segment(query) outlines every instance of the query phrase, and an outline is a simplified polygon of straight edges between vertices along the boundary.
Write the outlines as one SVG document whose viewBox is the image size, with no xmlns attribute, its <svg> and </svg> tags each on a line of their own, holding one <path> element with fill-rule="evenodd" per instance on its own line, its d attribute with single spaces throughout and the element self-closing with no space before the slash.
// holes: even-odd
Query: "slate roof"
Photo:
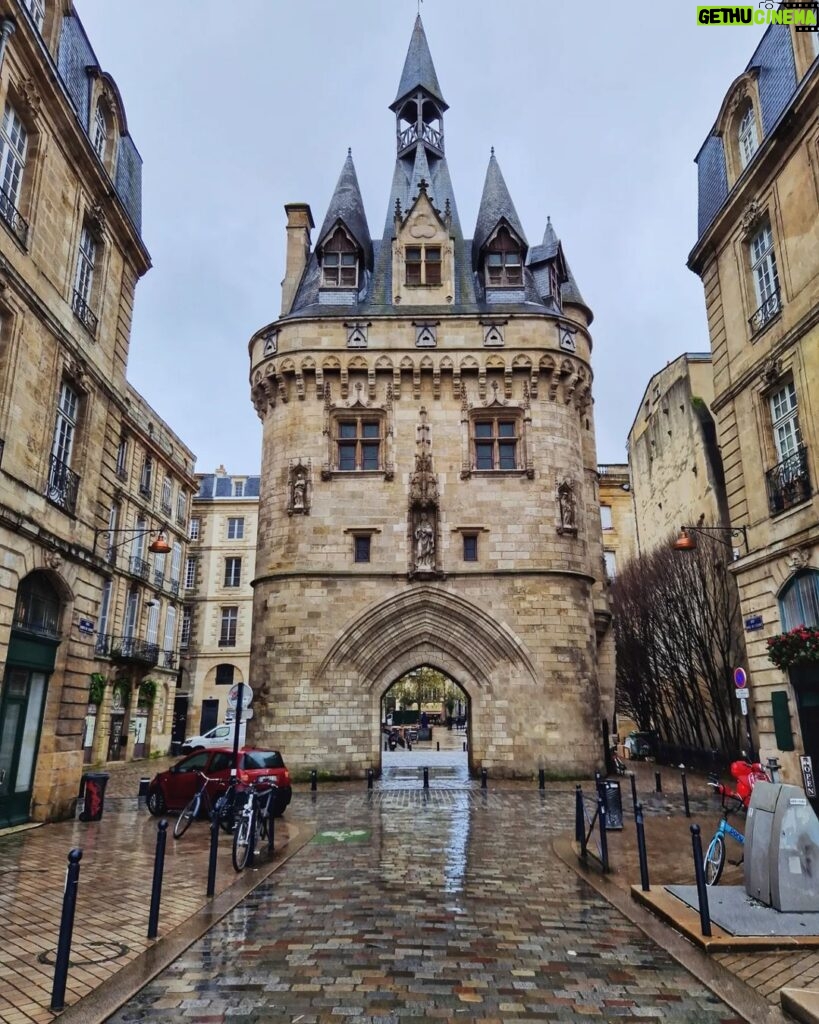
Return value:
<svg viewBox="0 0 819 1024">
<path fill-rule="evenodd" d="M 480 251 L 503 217 L 509 225 L 522 241 L 528 246 L 527 239 L 493 149 L 488 164 L 472 245 L 473 268 L 477 268 Z"/>
<path fill-rule="evenodd" d="M 321 244 L 333 229 L 339 220 L 343 222 L 365 254 L 366 265 L 372 267 L 372 243 L 363 202 L 351 152 L 349 151 L 337 183 L 322 226 L 317 238 L 317 245 Z"/>
<path fill-rule="evenodd" d="M 422 88 L 440 102 L 443 111 L 448 108 L 441 91 L 424 30 L 420 15 L 416 19 L 403 70 L 396 98 L 390 108 L 395 110 L 404 98 Z"/>
</svg>

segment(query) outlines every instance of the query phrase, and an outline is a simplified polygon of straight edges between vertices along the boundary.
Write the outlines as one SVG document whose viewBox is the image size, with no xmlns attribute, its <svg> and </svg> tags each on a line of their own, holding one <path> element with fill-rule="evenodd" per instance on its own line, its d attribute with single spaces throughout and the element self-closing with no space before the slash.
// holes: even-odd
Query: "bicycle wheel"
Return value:
<svg viewBox="0 0 819 1024">
<path fill-rule="evenodd" d="M 232 860 L 235 871 L 240 872 L 244 869 L 248 862 L 255 839 L 255 815 L 251 809 L 248 813 L 243 812 L 234 833 L 232 849 Z"/>
<path fill-rule="evenodd" d="M 724 839 L 721 834 L 716 834 L 712 839 L 707 850 L 704 860 L 704 864 L 705 880 L 707 885 L 716 885 L 719 881 L 724 867 L 726 856 L 726 851 Z"/>
<path fill-rule="evenodd" d="M 178 816 L 174 825 L 173 834 L 175 838 L 180 838 L 187 830 L 194 819 L 198 816 L 201 800 L 201 796 L 198 792 L 182 810 Z"/>
</svg>

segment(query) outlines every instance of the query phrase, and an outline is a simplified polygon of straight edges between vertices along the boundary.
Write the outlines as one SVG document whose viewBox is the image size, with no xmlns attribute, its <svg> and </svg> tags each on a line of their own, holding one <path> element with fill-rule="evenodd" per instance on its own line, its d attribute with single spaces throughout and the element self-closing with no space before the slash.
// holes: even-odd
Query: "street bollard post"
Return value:
<svg viewBox="0 0 819 1024">
<path fill-rule="evenodd" d="M 436 751 L 440 752 L 440 742 L 438 741 L 436 741 Z"/>
<path fill-rule="evenodd" d="M 210 832 L 210 841 L 209 854 L 206 897 L 213 897 L 215 893 L 215 884 L 216 876 L 219 830 L 219 818 L 218 813 L 213 813 L 211 817 Z"/>
<path fill-rule="evenodd" d="M 712 934 L 708 899 L 708 889 L 705 879 L 700 830 L 700 826 L 696 824 L 690 827 L 693 851 L 696 883 L 698 898 L 702 935 L 709 938 Z"/>
<path fill-rule="evenodd" d="M 636 815 L 638 806 L 638 802 L 636 782 L 636 774 L 633 770 L 629 772 L 634 814 Z"/>
<path fill-rule="evenodd" d="M 600 833 L 600 848 L 602 867 L 604 873 L 609 873 L 608 843 L 607 838 L 607 829 L 606 824 L 607 818 L 607 814 L 604 796 L 600 790 L 598 790 L 598 818 Z"/>
<path fill-rule="evenodd" d="M 662 793 L 662 782 L 661 775 L 660 771 L 655 771 L 655 791 L 658 793 Z"/>
<path fill-rule="evenodd" d="M 646 846 L 645 839 L 644 822 L 642 804 L 638 803 L 636 806 L 635 817 L 641 885 L 642 891 L 648 892 L 650 889 Z"/>
<path fill-rule="evenodd" d="M 487 788 L 487 784 L 488 772 L 486 768 L 481 768 L 481 789 L 486 790 Z"/>
<path fill-rule="evenodd" d="M 463 751 L 466 752 L 467 748 L 467 744 L 465 740 L 463 743 Z"/>
<path fill-rule="evenodd" d="M 429 772 L 427 767 L 423 767 L 423 789 L 429 789 Z"/>
<path fill-rule="evenodd" d="M 368 790 L 373 790 L 373 783 L 374 773 L 371 767 L 367 769 L 367 786 Z"/>
<path fill-rule="evenodd" d="M 691 817 L 686 773 L 684 766 L 681 769 L 681 780 L 685 815 L 688 819 Z"/>
<path fill-rule="evenodd" d="M 544 767 L 539 769 L 538 780 L 539 790 L 545 790 L 545 771 Z"/>
<path fill-rule="evenodd" d="M 62 1011 L 65 1005 L 65 994 L 70 957 L 71 943 L 77 896 L 80 861 L 82 857 L 82 849 L 74 848 L 68 853 L 68 865 L 65 883 L 62 909 L 50 1009 L 54 1013 Z"/>
<path fill-rule="evenodd" d="M 317 789 L 317 769 L 312 769 L 310 773 L 311 791 L 315 792 Z"/>
<path fill-rule="evenodd" d="M 580 785 L 576 785 L 575 796 L 575 837 L 577 842 L 583 846 L 585 831 L 585 827 L 582 788 Z"/>
<path fill-rule="evenodd" d="M 159 912 L 167 835 L 168 823 L 167 819 L 162 819 L 158 824 L 154 867 L 148 927 L 147 937 L 154 940 L 157 936 Z"/>
</svg>

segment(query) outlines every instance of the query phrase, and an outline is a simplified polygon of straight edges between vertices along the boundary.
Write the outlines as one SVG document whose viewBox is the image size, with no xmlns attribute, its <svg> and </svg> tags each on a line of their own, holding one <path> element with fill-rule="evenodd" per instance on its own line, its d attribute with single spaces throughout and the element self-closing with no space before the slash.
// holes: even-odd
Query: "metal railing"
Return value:
<svg viewBox="0 0 819 1024">
<path fill-rule="evenodd" d="M 776 514 L 809 499 L 812 494 L 807 461 L 807 448 L 803 444 L 794 453 L 766 472 L 766 480 L 770 512 Z"/>
<path fill-rule="evenodd" d="M 45 495 L 47 500 L 61 508 L 71 515 L 75 514 L 80 477 L 75 473 L 63 462 L 51 454 L 49 475 Z"/>
<path fill-rule="evenodd" d="M 110 635 L 99 633 L 98 632 L 95 644 L 95 655 L 107 657 L 110 652 L 110 645 L 111 639 Z"/>
<path fill-rule="evenodd" d="M 98 318 L 81 294 L 76 290 L 73 291 L 72 308 L 77 317 L 92 334 L 96 334 L 98 323 Z"/>
<path fill-rule="evenodd" d="M 778 315 L 782 308 L 780 292 L 777 288 L 760 306 L 749 319 L 752 334 L 755 334 L 762 330 L 768 323 Z"/>
<path fill-rule="evenodd" d="M 174 597 L 178 596 L 180 588 L 180 584 L 179 580 L 171 579 L 167 583 L 167 589 Z"/>
<path fill-rule="evenodd" d="M 115 470 L 117 477 L 122 480 L 127 480 L 128 475 L 126 465 L 118 463 Z"/>
<path fill-rule="evenodd" d="M 175 652 L 171 650 L 162 650 L 162 663 L 165 668 L 173 669 L 176 667 L 177 657 Z"/>
<path fill-rule="evenodd" d="M 153 580 L 153 585 L 158 588 L 161 589 L 163 585 L 164 577 L 164 571 L 154 569 Z"/>
<path fill-rule="evenodd" d="M 160 504 L 160 508 L 163 513 L 169 517 L 172 512 L 172 508 L 171 503 L 164 500 L 162 500 Z"/>
<path fill-rule="evenodd" d="M 109 653 L 112 660 L 123 662 L 132 662 L 152 667 L 157 665 L 159 658 L 159 648 L 157 644 L 148 642 L 134 637 L 111 637 Z"/>
<path fill-rule="evenodd" d="M 133 575 L 146 580 L 150 578 L 150 564 L 145 560 L 138 556 L 130 556 L 128 563 L 128 572 Z"/>
<path fill-rule="evenodd" d="M 51 638 L 59 638 L 59 621 L 60 607 L 58 602 L 52 601 L 32 595 L 19 599 L 13 618 L 12 627 L 35 635 Z"/>
<path fill-rule="evenodd" d="M 26 246 L 29 227 L 28 223 L 22 216 L 9 195 L 4 189 L 0 188 L 0 216 L 18 239 L 22 246 Z"/>
</svg>

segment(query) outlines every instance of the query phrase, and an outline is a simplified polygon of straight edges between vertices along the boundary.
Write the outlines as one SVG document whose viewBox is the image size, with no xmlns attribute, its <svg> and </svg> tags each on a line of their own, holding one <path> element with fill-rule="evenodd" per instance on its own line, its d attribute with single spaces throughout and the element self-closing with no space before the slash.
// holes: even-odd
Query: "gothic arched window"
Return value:
<svg viewBox="0 0 819 1024">
<path fill-rule="evenodd" d="M 504 226 L 496 234 L 486 249 L 485 263 L 486 285 L 493 288 L 504 287 L 520 287 L 522 283 L 522 253 L 520 244 Z"/>
<path fill-rule="evenodd" d="M 323 247 L 321 260 L 322 266 L 322 287 L 329 288 L 342 288 L 349 289 L 358 287 L 359 257 L 356 245 L 342 228 L 338 227 Z"/>
</svg>

